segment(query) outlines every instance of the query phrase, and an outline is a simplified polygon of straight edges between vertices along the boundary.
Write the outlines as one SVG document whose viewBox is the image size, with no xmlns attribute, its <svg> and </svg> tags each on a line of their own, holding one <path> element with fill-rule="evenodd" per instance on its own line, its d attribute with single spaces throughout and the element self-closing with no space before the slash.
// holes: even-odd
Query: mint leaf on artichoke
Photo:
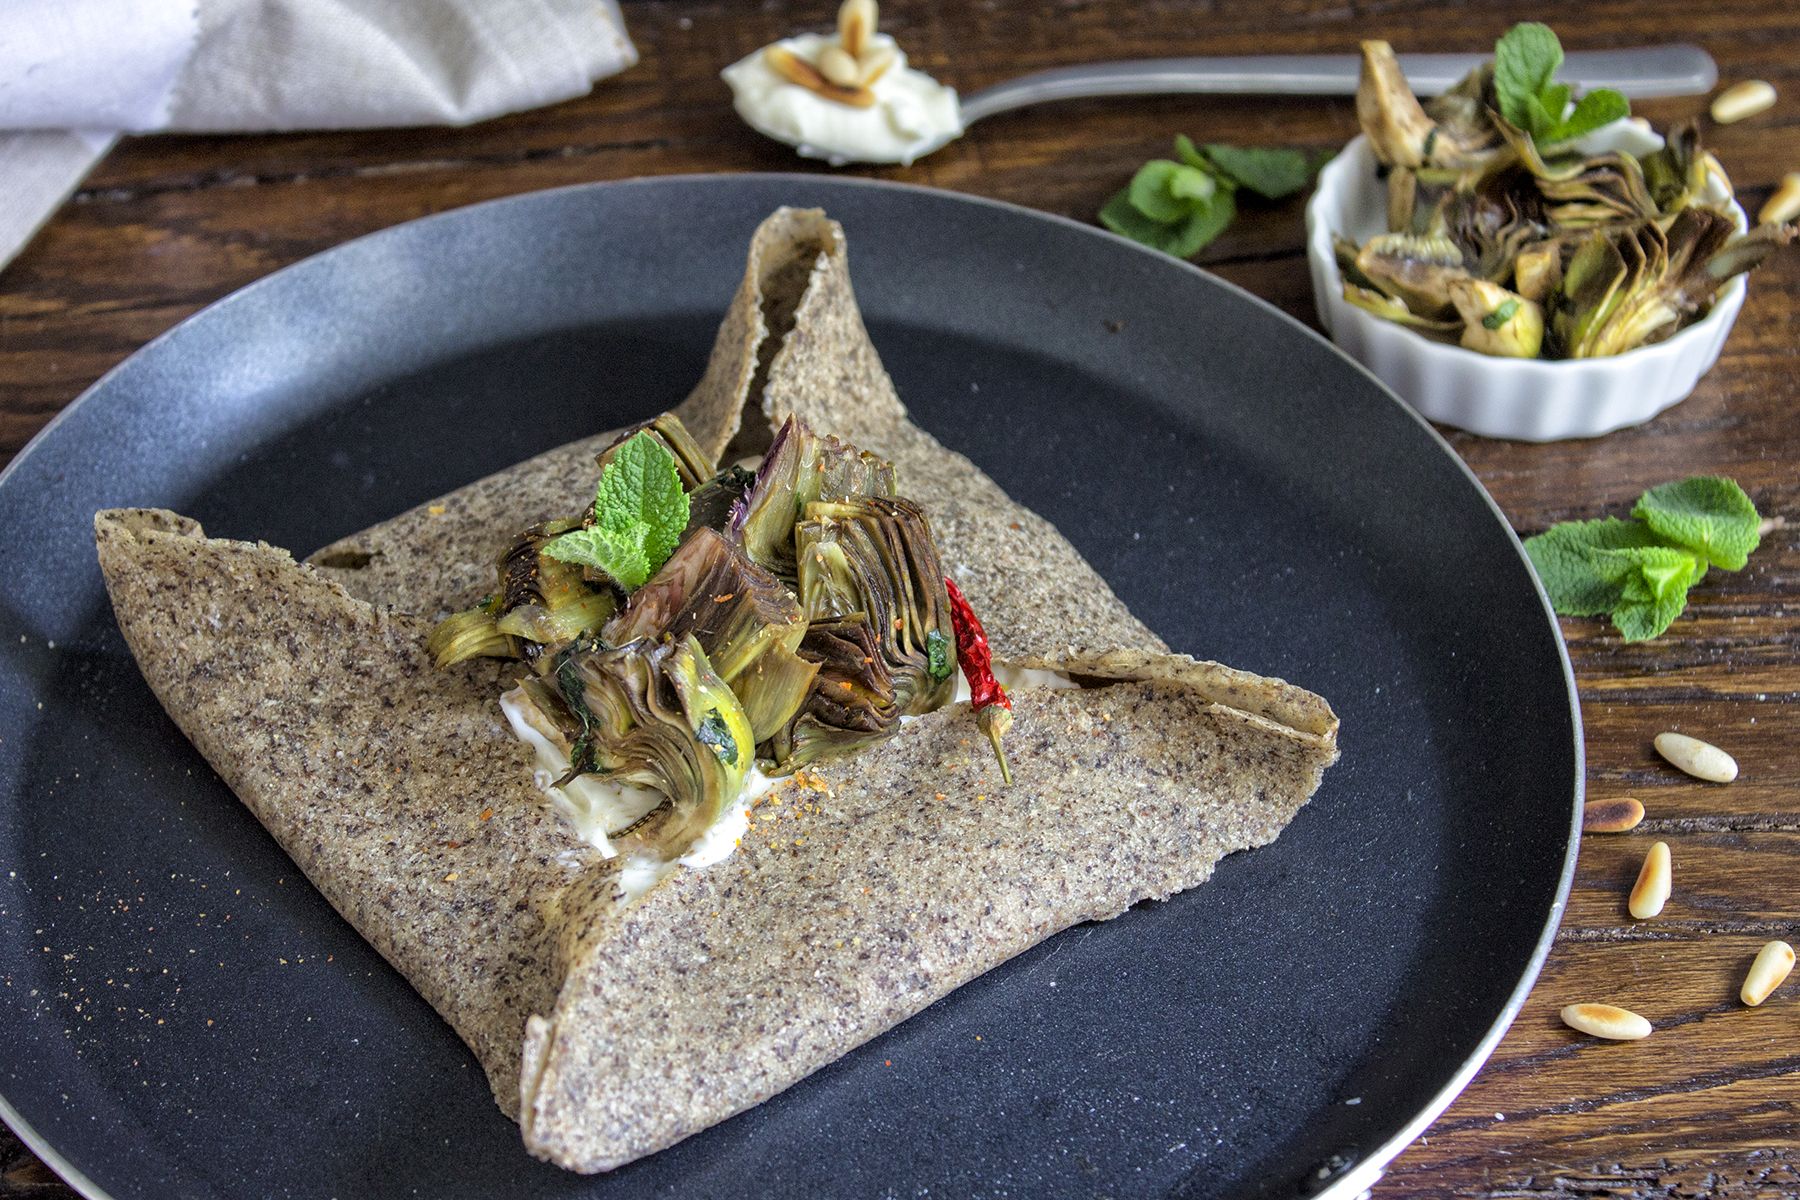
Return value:
<svg viewBox="0 0 1800 1200">
<path fill-rule="evenodd" d="M 639 587 L 669 559 L 688 523 L 689 504 L 675 456 L 648 430 L 635 434 L 616 449 L 601 472 L 593 508 L 593 525 L 558 536 L 543 547 L 544 555 L 600 570 L 628 591 Z"/>
</svg>

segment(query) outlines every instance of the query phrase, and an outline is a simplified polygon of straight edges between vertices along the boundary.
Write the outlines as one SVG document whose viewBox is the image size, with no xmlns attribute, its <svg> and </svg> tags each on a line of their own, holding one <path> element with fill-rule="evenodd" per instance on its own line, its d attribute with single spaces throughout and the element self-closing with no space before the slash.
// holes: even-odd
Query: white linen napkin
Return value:
<svg viewBox="0 0 1800 1200">
<path fill-rule="evenodd" d="M 0 267 L 4 267 L 123 132 L 173 131 L 214 132 L 462 124 L 583 95 L 597 81 L 638 61 L 615 0 L 0 0 Z"/>
</svg>

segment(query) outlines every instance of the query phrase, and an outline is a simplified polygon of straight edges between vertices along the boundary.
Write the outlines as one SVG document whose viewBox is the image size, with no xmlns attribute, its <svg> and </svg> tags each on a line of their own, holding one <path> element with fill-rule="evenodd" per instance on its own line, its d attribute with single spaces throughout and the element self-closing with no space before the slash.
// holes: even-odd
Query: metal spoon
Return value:
<svg viewBox="0 0 1800 1200">
<path fill-rule="evenodd" d="M 1170 58 L 1079 65 L 1035 72 L 962 97 L 959 107 L 963 128 L 994 114 L 1045 102 L 1124 95 L 1209 94 L 1355 95 L 1361 63 L 1356 55 L 1271 55 L 1261 56 Z M 1690 43 L 1567 53 L 1560 75 L 1587 88 L 1610 87 L 1632 99 L 1705 94 L 1717 84 L 1716 64 L 1704 49 Z M 1406 78 L 1417 94 L 1427 96 L 1445 92 L 1489 56 L 1473 54 L 1415 54 L 1399 56 Z M 950 134 L 913 152 L 914 159 L 936 151 L 960 134 Z"/>
</svg>

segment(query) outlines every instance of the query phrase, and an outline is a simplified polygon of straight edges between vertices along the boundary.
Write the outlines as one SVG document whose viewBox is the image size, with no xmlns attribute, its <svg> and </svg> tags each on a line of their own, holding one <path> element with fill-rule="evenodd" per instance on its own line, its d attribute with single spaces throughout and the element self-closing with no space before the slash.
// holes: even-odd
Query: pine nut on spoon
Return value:
<svg viewBox="0 0 1800 1200">
<path fill-rule="evenodd" d="M 1734 780 L 1738 773 L 1737 763 L 1729 754 L 1715 746 L 1687 735 L 1670 731 L 1658 734 L 1654 740 L 1654 747 L 1663 758 L 1687 774 L 1710 782 L 1727 783 Z"/>
<path fill-rule="evenodd" d="M 1566 1006 L 1559 1011 L 1564 1024 L 1583 1033 L 1609 1040 L 1640 1040 L 1651 1035 L 1652 1027 L 1647 1019 L 1629 1010 L 1606 1004 L 1586 1003 Z"/>
<path fill-rule="evenodd" d="M 1741 988 L 1740 997 L 1743 1003 L 1751 1007 L 1759 1006 L 1788 976 L 1795 964 L 1795 951 L 1786 941 L 1774 940 L 1765 944 L 1758 953 Z"/>
<path fill-rule="evenodd" d="M 819 52 L 815 66 L 827 81 L 840 87 L 848 88 L 857 86 L 861 81 L 861 69 L 856 58 L 839 46 L 826 46 Z"/>
<path fill-rule="evenodd" d="M 1628 905 L 1631 916 L 1640 920 L 1656 917 L 1661 913 L 1671 892 L 1672 880 L 1672 865 L 1670 851 L 1667 842 L 1657 841 L 1647 854 L 1629 898 Z"/>
</svg>

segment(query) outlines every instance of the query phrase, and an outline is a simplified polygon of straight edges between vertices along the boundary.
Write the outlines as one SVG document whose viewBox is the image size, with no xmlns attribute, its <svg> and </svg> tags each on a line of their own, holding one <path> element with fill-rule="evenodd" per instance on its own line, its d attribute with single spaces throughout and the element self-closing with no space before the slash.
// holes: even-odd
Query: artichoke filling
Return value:
<svg viewBox="0 0 1800 1200">
<path fill-rule="evenodd" d="M 1335 237 L 1334 252 L 1347 303 L 1425 336 L 1491 356 L 1530 359 L 1580 359 L 1615 355 L 1662 341 L 1704 317 L 1727 281 L 1756 267 L 1798 235 L 1792 225 L 1764 225 L 1740 234 L 1724 174 L 1701 144 L 1697 123 L 1678 124 L 1665 138 L 1624 120 L 1628 105 L 1617 93 L 1591 92 L 1577 100 L 1571 86 L 1549 81 L 1562 52 L 1547 27 L 1521 25 L 1496 44 L 1496 62 L 1482 65 L 1449 92 L 1424 105 L 1414 96 L 1388 43 L 1364 42 L 1357 111 L 1387 189 L 1387 231 L 1361 242 Z M 1531 54 L 1546 52 L 1548 73 L 1521 69 Z M 1543 95 L 1520 95 L 1526 77 L 1540 80 Z"/>
<path fill-rule="evenodd" d="M 728 855 L 746 829 L 748 807 L 779 778 L 891 737 L 909 720 L 958 699 L 959 645 L 938 550 L 920 506 L 897 494 L 892 465 L 790 418 L 755 471 L 709 465 L 677 418 L 667 413 L 615 442 L 601 456 L 595 503 L 583 514 L 530 526 L 498 557 L 496 590 L 475 607 L 443 619 L 427 643 L 441 669 L 475 657 L 500 657 L 520 664 L 499 704 L 511 732 L 534 752 L 537 785 L 580 837 L 609 857 L 622 857 L 621 892 L 629 898 L 680 866 L 703 867 Z M 1027 671 L 1031 685 L 1075 686 L 1056 672 Z"/>
</svg>

